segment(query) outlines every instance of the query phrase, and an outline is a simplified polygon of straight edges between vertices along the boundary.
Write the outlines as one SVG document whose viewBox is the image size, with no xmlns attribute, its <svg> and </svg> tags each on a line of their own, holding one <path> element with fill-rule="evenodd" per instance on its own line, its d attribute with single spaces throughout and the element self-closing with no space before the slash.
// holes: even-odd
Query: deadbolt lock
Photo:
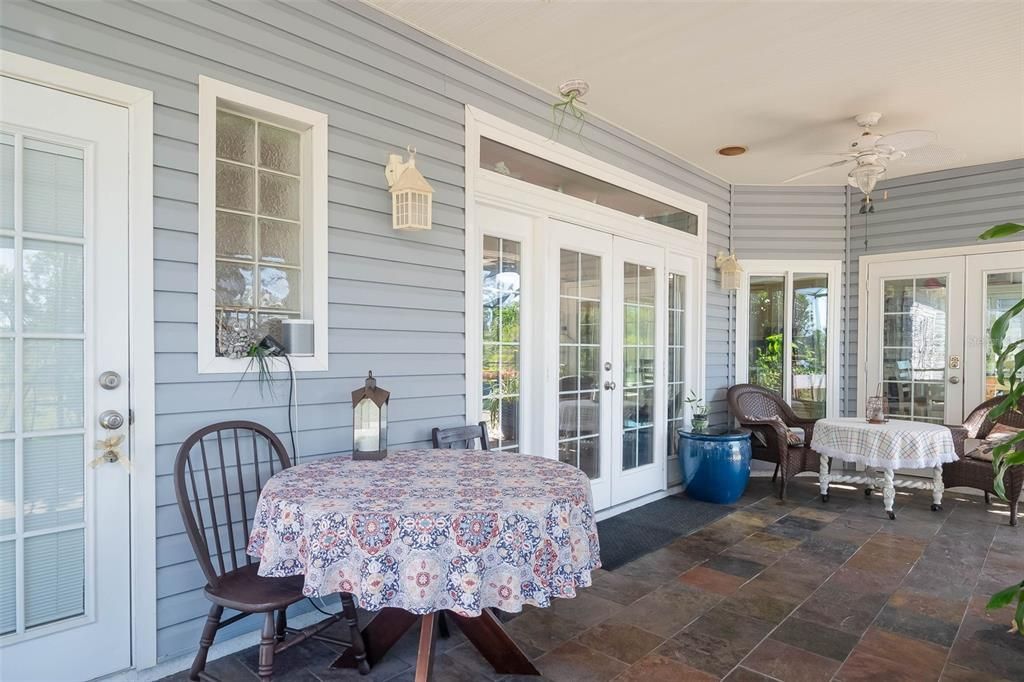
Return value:
<svg viewBox="0 0 1024 682">
<path fill-rule="evenodd" d="M 110 390 L 118 388 L 121 384 L 122 379 L 119 373 L 115 371 L 109 370 L 101 374 L 98 379 L 99 384 L 103 389 Z"/>
<path fill-rule="evenodd" d="M 119 412 L 115 410 L 106 410 L 99 415 L 99 423 L 102 428 L 109 430 L 116 430 L 121 428 L 125 422 L 124 416 Z"/>
</svg>

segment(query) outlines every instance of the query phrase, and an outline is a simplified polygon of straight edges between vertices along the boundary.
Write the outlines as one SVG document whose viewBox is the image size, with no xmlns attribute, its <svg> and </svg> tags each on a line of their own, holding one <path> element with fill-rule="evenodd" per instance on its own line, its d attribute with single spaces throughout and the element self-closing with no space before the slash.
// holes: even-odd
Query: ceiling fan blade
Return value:
<svg viewBox="0 0 1024 682">
<path fill-rule="evenodd" d="M 815 174 L 819 172 L 851 163 L 851 159 L 843 159 L 816 168 L 794 176 L 783 181 L 784 184 Z"/>
<path fill-rule="evenodd" d="M 963 162 L 966 158 L 966 154 L 954 148 L 942 145 L 936 145 L 931 144 L 908 151 L 903 162 L 907 164 L 938 165 L 950 165 Z"/>
<path fill-rule="evenodd" d="M 876 141 L 876 146 L 887 145 L 892 147 L 897 150 L 907 150 L 919 148 L 934 143 L 937 138 L 937 134 L 933 131 L 927 130 L 907 130 L 896 132 L 883 136 Z"/>
</svg>

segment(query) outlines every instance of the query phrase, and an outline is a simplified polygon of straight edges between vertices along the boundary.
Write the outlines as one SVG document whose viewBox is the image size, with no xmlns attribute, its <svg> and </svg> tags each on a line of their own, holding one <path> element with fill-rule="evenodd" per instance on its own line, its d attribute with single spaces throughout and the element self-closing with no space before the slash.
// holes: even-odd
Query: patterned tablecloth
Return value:
<svg viewBox="0 0 1024 682">
<path fill-rule="evenodd" d="M 526 604 L 548 606 L 552 597 L 574 597 L 577 589 L 591 585 L 590 572 L 600 566 L 598 540 L 589 480 L 582 471 L 557 461 L 522 454 L 455 450 L 408 450 L 393 452 L 380 462 L 352 461 L 347 455 L 304 464 L 279 472 L 265 484 L 257 507 L 247 553 L 260 559 L 260 576 L 305 575 L 304 593 L 313 597 L 348 591 L 360 606 L 371 611 L 392 606 L 419 614 L 445 609 L 473 617 L 489 606 L 516 613 Z"/>
<path fill-rule="evenodd" d="M 931 423 L 891 420 L 884 424 L 872 424 L 856 418 L 831 418 L 818 420 L 814 426 L 811 447 L 821 454 L 846 461 L 862 463 L 867 466 L 893 470 L 901 468 L 923 469 L 958 460 L 949 428 Z"/>
</svg>

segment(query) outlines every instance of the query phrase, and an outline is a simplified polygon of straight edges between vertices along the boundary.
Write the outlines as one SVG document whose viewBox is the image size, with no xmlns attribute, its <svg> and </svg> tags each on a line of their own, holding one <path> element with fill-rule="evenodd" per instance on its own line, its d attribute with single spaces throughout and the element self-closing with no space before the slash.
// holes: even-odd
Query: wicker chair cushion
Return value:
<svg viewBox="0 0 1024 682">
<path fill-rule="evenodd" d="M 964 450 L 968 458 L 993 463 L 993 450 L 999 445 L 1019 433 L 1022 429 L 1000 424 L 996 424 L 985 439 L 966 439 Z"/>
<path fill-rule="evenodd" d="M 805 438 L 804 429 L 797 427 L 791 427 L 787 426 L 784 420 L 778 414 L 770 417 L 771 421 L 775 422 L 785 428 L 787 433 L 787 441 L 789 445 L 796 446 L 803 446 Z M 761 445 L 766 447 L 767 443 L 763 434 L 755 431 L 754 435 L 759 440 Z"/>
</svg>

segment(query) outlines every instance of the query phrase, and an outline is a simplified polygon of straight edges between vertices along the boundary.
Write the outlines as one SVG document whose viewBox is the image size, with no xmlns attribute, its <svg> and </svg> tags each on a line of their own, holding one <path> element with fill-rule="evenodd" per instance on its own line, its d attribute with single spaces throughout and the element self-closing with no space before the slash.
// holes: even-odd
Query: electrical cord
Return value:
<svg viewBox="0 0 1024 682">
<path fill-rule="evenodd" d="M 292 412 L 295 392 L 296 376 L 289 354 L 285 354 L 284 357 L 288 366 L 290 378 L 287 408 L 288 416 L 288 425 L 291 445 L 292 447 L 292 459 L 297 465 L 299 456 L 296 446 Z"/>
</svg>

